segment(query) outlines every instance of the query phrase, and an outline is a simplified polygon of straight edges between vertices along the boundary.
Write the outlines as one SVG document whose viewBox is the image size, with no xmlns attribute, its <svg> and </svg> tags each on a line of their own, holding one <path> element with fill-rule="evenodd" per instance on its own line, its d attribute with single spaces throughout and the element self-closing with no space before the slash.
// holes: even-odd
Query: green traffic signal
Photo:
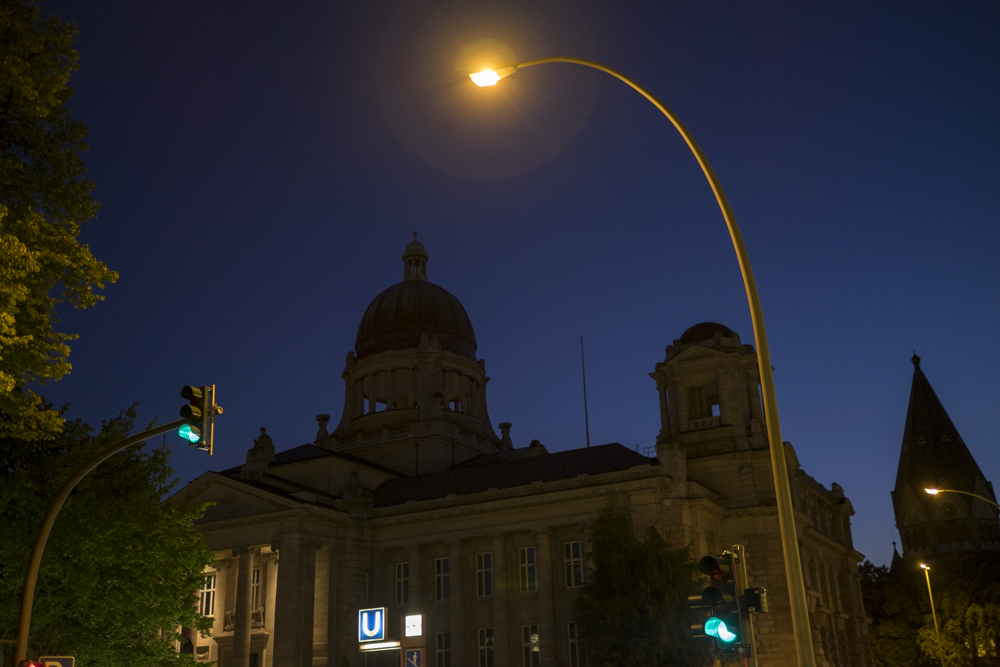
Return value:
<svg viewBox="0 0 1000 667">
<path fill-rule="evenodd" d="M 730 631 L 725 622 L 718 618 L 713 616 L 706 620 L 704 627 L 704 631 L 707 635 L 715 638 L 725 643 L 731 643 L 737 639 L 738 635 Z"/>
<path fill-rule="evenodd" d="M 199 429 L 188 424 L 185 424 L 178 429 L 178 436 L 192 444 L 196 443 L 201 440 L 201 435 Z"/>
</svg>

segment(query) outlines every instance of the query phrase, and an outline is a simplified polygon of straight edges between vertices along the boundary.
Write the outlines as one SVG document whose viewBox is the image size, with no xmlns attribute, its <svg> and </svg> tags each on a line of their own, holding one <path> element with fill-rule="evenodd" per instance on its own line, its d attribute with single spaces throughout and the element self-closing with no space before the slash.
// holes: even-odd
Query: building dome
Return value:
<svg viewBox="0 0 1000 667">
<path fill-rule="evenodd" d="M 404 254 L 404 280 L 376 296 L 364 313 L 356 336 L 355 351 L 357 359 L 384 351 L 413 349 L 418 347 L 422 335 L 426 334 L 437 338 L 442 348 L 475 359 L 477 346 L 471 321 L 459 300 L 443 288 L 426 280 L 427 255 L 423 245 L 418 242 L 414 233 L 414 241 L 408 245 Z"/>
<path fill-rule="evenodd" d="M 713 339 L 715 332 L 721 332 L 722 336 L 729 336 L 733 334 L 732 330 L 725 326 L 714 322 L 704 322 L 695 325 L 686 330 L 682 335 L 680 339 L 680 344 L 690 344 L 709 340 Z"/>
</svg>

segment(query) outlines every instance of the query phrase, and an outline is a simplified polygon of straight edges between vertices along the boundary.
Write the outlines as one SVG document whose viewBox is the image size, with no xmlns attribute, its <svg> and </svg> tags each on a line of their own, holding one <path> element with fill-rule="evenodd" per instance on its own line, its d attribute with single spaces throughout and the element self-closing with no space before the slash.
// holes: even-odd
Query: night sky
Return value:
<svg viewBox="0 0 1000 667">
<path fill-rule="evenodd" d="M 182 385 L 215 383 L 222 406 L 213 459 L 168 435 L 180 482 L 241 463 L 263 425 L 281 450 L 314 440 L 317 412 L 340 418 L 344 392 L 340 375 L 367 303 L 402 277 L 401 252 L 417 230 L 430 255 L 428 278 L 458 296 L 470 315 L 489 377 L 488 403 L 493 424 L 511 420 L 515 447 L 537 438 L 553 452 L 585 445 L 579 337 L 585 338 L 591 442 L 651 447 L 659 427 L 657 392 L 648 374 L 683 330 L 707 319 L 725 324 L 753 343 L 749 312 L 732 244 L 705 178 L 678 134 L 653 106 L 613 78 L 572 65 L 547 65 L 520 71 L 493 89 L 475 89 L 466 74 L 484 65 L 563 54 L 600 60 L 651 89 L 684 120 L 714 166 L 742 228 L 759 286 L 770 339 L 784 439 L 792 441 L 804 470 L 826 486 L 838 481 L 855 504 L 854 544 L 877 564 L 889 562 L 895 533 L 891 500 L 916 350 L 926 373 L 987 478 L 1000 484 L 1000 353 L 1000 261 L 1000 4 L 842 1 L 808 8 L 799 2 L 193 2 L 46 2 L 46 9 L 78 24 L 81 70 L 73 77 L 72 113 L 91 127 L 86 158 L 102 209 L 82 238 L 121 277 L 95 309 L 62 312 L 62 330 L 81 334 L 72 349 L 73 375 L 42 390 L 50 400 L 95 425 L 138 401 L 141 424 L 176 419 Z"/>
</svg>

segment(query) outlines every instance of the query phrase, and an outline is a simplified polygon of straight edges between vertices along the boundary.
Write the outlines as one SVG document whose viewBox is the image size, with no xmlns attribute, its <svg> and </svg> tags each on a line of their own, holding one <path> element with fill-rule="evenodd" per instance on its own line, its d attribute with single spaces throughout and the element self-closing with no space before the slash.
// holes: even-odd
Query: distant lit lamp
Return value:
<svg viewBox="0 0 1000 667">
<path fill-rule="evenodd" d="M 799 667 L 815 667 L 815 659 L 803 576 L 789 479 L 785 461 L 769 350 L 762 311 L 755 281 L 745 246 L 729 202 L 715 173 L 701 149 L 684 125 L 673 112 L 648 91 L 621 73 L 597 62 L 569 57 L 551 57 L 528 61 L 496 70 L 484 70 L 469 76 L 477 86 L 491 86 L 519 69 L 535 65 L 560 62 L 581 65 L 602 71 L 620 80 L 639 93 L 660 110 L 680 133 L 697 160 L 712 189 L 726 222 L 738 259 L 750 307 L 756 346 L 774 481 L 783 554 L 789 591 L 793 633 L 795 640 Z"/>
<path fill-rule="evenodd" d="M 934 606 L 932 591 L 929 576 L 930 567 L 925 563 L 921 563 L 920 566 L 924 571 L 927 584 L 934 625 L 940 660 L 943 667 L 945 667 L 943 652 L 943 647 L 941 642 L 938 623 Z"/>
<path fill-rule="evenodd" d="M 935 496 L 940 493 L 957 493 L 974 497 L 1000 509 L 1000 505 L 989 499 L 973 493 L 953 489 L 931 488 L 926 488 L 924 489 L 927 494 Z"/>
</svg>

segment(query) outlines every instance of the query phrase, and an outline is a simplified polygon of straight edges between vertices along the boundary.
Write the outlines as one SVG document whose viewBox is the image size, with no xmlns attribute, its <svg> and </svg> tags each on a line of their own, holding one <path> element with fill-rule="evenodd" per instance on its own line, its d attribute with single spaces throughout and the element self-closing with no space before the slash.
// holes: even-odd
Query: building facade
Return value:
<svg viewBox="0 0 1000 667">
<path fill-rule="evenodd" d="M 343 373 L 346 389 L 342 418 L 331 432 L 329 415 L 320 414 L 315 442 L 278 452 L 263 428 L 243 466 L 201 476 L 177 494 L 174 501 L 190 506 L 214 502 L 196 526 L 218 559 L 207 575 L 200 608 L 215 619 L 211 638 L 190 634 L 186 648 L 200 661 L 218 661 L 220 667 L 296 667 L 395 664 L 396 656 L 358 653 L 358 609 L 387 607 L 387 636 L 398 638 L 403 614 L 424 614 L 427 664 L 472 667 L 480 665 L 578 667 L 587 663 L 573 614 L 573 601 L 587 581 L 587 526 L 611 501 L 628 513 L 637 532 L 653 524 L 670 543 L 698 554 L 718 553 L 736 543 L 746 546 L 751 586 L 767 587 L 771 612 L 755 617 L 760 665 L 796 665 L 772 474 L 754 350 L 726 327 L 712 323 L 696 324 L 666 348 L 666 356 L 650 373 L 658 393 L 661 428 L 647 456 L 615 443 L 552 453 L 537 441 L 515 448 L 509 422 L 494 430 L 487 407 L 485 363 L 478 358 L 474 330 L 459 300 L 427 279 L 427 251 L 415 240 L 403 252 L 404 280 L 378 295 L 365 312 Z M 870 666 L 866 624 L 850 527 L 851 504 L 837 484 L 828 489 L 801 470 L 791 444 L 785 443 L 818 665 L 828 667 Z"/>
</svg>

